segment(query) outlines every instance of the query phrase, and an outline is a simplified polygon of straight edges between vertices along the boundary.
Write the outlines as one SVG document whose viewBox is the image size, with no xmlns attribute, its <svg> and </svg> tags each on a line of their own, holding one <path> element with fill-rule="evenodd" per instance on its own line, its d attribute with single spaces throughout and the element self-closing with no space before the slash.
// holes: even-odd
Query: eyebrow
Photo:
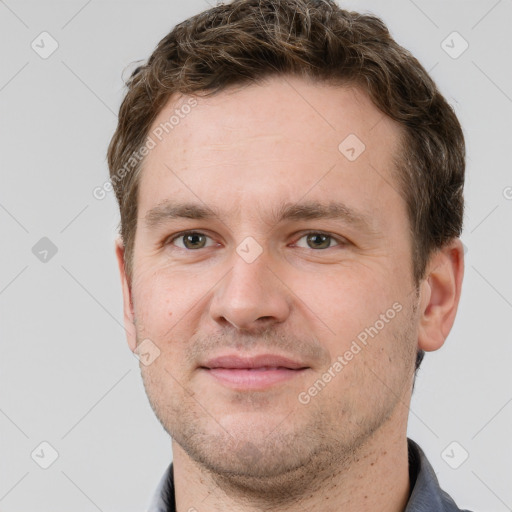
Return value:
<svg viewBox="0 0 512 512">
<path fill-rule="evenodd" d="M 360 229 L 370 232 L 374 232 L 372 219 L 366 214 L 355 210 L 342 203 L 336 202 L 322 203 L 314 201 L 297 203 L 285 203 L 272 211 L 270 223 L 276 224 L 288 220 L 314 220 L 325 219 L 342 220 L 348 224 Z M 164 201 L 148 211 L 144 217 L 145 226 L 149 229 L 153 229 L 168 221 L 178 219 L 206 220 L 215 218 L 222 219 L 220 213 L 211 208 L 204 205 L 193 203 L 177 203 L 170 201 Z"/>
</svg>

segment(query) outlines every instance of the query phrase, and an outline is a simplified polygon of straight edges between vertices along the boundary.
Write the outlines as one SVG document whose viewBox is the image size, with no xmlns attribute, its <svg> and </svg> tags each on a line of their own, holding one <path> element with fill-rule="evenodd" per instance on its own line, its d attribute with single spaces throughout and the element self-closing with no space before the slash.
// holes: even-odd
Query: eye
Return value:
<svg viewBox="0 0 512 512">
<path fill-rule="evenodd" d="M 297 246 L 305 248 L 318 249 L 325 249 L 341 244 L 333 238 L 333 236 L 324 233 L 318 232 L 310 232 L 300 238 L 296 243 Z"/>
<path fill-rule="evenodd" d="M 213 241 L 206 235 L 202 233 L 196 232 L 185 232 L 187 233 L 182 233 L 176 236 L 168 242 L 180 248 L 188 250 L 192 250 L 201 249 L 213 245 Z"/>
</svg>

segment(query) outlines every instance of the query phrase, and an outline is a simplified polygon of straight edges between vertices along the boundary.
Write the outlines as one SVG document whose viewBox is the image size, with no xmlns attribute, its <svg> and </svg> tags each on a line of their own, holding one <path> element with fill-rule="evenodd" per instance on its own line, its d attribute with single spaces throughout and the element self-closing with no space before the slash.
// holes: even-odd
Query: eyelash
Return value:
<svg viewBox="0 0 512 512">
<path fill-rule="evenodd" d="M 319 235 L 328 237 L 332 240 L 336 242 L 336 245 L 328 247 L 327 250 L 333 247 L 345 246 L 349 245 L 350 242 L 346 239 L 342 237 L 338 237 L 329 233 L 322 231 L 318 231 L 310 230 L 312 231 L 302 232 L 300 237 L 295 240 L 294 245 L 303 238 L 309 235 Z M 205 236 L 211 239 L 209 235 L 199 231 L 190 230 L 181 232 L 168 238 L 164 241 L 164 245 L 168 245 L 173 244 L 173 242 L 188 235 L 200 235 Z M 176 248 L 191 252 L 195 250 L 179 247 Z M 317 251 L 325 251 L 326 249 L 317 249 Z M 200 249 L 195 249 L 196 251 Z M 311 248 L 309 249 L 316 250 Z"/>
</svg>

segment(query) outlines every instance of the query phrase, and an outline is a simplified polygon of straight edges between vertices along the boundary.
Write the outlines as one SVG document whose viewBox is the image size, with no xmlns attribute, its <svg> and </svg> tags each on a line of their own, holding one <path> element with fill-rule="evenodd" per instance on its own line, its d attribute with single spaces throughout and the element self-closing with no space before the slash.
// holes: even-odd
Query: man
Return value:
<svg viewBox="0 0 512 512">
<path fill-rule="evenodd" d="M 125 320 L 129 346 L 139 356 L 144 385 L 155 414 L 172 439 L 173 461 L 157 489 L 150 511 L 289 510 L 355 511 L 456 511 L 458 506 L 440 488 L 433 470 L 420 448 L 406 437 L 407 419 L 415 372 L 425 352 L 441 348 L 454 322 L 463 279 L 463 252 L 460 240 L 463 213 L 464 139 L 457 118 L 421 65 L 392 39 L 380 19 L 342 10 L 330 0 L 239 0 L 217 6 L 180 24 L 162 40 L 148 61 L 133 72 L 108 154 L 110 172 L 121 211 L 121 236 L 116 247 L 123 287 Z"/>
</svg>

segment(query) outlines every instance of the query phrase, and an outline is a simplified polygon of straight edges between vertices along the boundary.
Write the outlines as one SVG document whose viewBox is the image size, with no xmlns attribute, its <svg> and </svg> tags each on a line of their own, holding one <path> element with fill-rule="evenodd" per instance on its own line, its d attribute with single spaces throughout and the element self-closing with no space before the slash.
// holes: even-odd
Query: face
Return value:
<svg viewBox="0 0 512 512">
<path fill-rule="evenodd" d="M 130 294 L 136 335 L 130 341 L 132 350 L 137 344 L 159 357 L 140 367 L 149 401 L 166 431 L 191 458 L 217 473 L 247 476 L 274 476 L 316 463 L 320 467 L 327 459 L 346 460 L 365 442 L 393 421 L 405 429 L 406 411 L 402 404 L 410 394 L 417 343 L 416 293 L 412 277 L 411 244 L 405 203 L 396 183 L 393 159 L 399 147 L 400 128 L 378 111 L 362 91 L 282 77 L 269 79 L 265 83 L 227 90 L 209 98 L 200 98 L 147 156 L 140 180 L 139 209 Z M 168 120 L 190 97 L 171 101 L 154 122 L 153 130 Z"/>
</svg>

